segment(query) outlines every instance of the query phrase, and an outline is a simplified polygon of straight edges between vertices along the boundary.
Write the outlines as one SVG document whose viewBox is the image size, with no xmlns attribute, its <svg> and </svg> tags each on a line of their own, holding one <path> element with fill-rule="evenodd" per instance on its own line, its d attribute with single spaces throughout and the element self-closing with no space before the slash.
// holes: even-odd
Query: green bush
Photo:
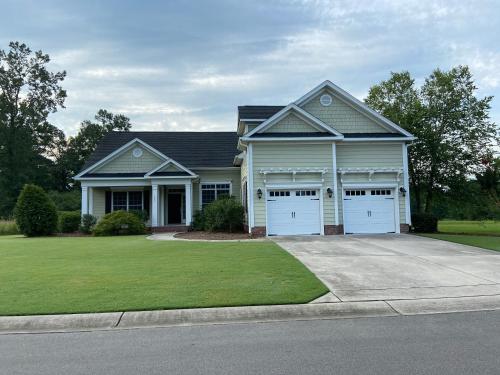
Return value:
<svg viewBox="0 0 500 375">
<path fill-rule="evenodd" d="M 149 217 L 148 212 L 145 210 L 130 210 L 127 212 L 129 212 L 135 215 L 144 223 L 145 223 L 148 221 Z"/>
<path fill-rule="evenodd" d="M 80 231 L 86 234 L 90 234 L 93 230 L 97 222 L 97 218 L 94 216 L 90 214 L 84 214 L 81 219 Z"/>
<path fill-rule="evenodd" d="M 21 233 L 27 236 L 35 236 L 48 235 L 53 233 L 57 230 L 58 218 L 56 207 L 47 194 L 41 187 L 27 183 L 22 190 L 18 198 L 14 212 L 16 223 Z"/>
<path fill-rule="evenodd" d="M 226 231 L 230 232 L 242 230 L 244 218 L 244 207 L 232 197 L 222 197 L 207 205 L 204 210 L 205 226 L 204 224 L 205 230 L 212 231 Z"/>
<path fill-rule="evenodd" d="M 7 235 L 18 234 L 20 233 L 18 228 L 14 220 L 0 220 L 0 235 Z"/>
<path fill-rule="evenodd" d="M 193 221 L 192 226 L 194 230 L 200 231 L 205 230 L 205 216 L 203 211 L 201 210 L 196 210 L 193 216 Z"/>
<path fill-rule="evenodd" d="M 63 211 L 59 213 L 59 230 L 63 233 L 70 233 L 78 231 L 81 221 L 81 216 L 80 211 Z"/>
<path fill-rule="evenodd" d="M 116 235 L 124 235 L 143 234 L 145 231 L 145 224 L 137 216 L 132 213 L 123 210 L 120 210 L 107 214 L 99 221 L 94 230 L 94 234 L 97 236 Z"/>
<path fill-rule="evenodd" d="M 75 211 L 80 210 L 81 206 L 81 192 L 78 190 L 74 190 L 65 192 L 53 191 L 49 191 L 48 194 L 56 206 L 58 211 Z"/>
<path fill-rule="evenodd" d="M 438 228 L 438 219 L 435 215 L 426 213 L 413 213 L 411 219 L 412 217 L 412 228 L 414 232 L 421 233 L 433 233 L 437 232 Z"/>
</svg>

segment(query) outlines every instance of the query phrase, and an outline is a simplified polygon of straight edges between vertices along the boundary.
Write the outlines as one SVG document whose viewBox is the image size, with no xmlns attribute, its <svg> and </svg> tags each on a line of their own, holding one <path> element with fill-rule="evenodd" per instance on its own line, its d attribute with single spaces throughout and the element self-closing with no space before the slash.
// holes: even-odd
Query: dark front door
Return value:
<svg viewBox="0 0 500 375">
<path fill-rule="evenodd" d="M 168 194 L 168 224 L 180 224 L 182 220 L 181 217 L 181 194 L 175 194 L 172 193 Z"/>
</svg>

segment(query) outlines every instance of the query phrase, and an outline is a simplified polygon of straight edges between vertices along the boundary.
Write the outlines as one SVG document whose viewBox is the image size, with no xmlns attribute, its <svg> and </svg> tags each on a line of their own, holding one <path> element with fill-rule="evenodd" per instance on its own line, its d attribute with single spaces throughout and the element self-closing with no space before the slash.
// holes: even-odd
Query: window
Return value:
<svg viewBox="0 0 500 375">
<path fill-rule="evenodd" d="M 128 192 L 116 191 L 112 193 L 112 211 L 123 210 L 143 210 L 143 191 L 132 191 Z"/>
<path fill-rule="evenodd" d="M 202 184 L 201 186 L 202 208 L 213 201 L 225 195 L 230 196 L 230 183 L 214 183 L 212 184 Z"/>
<path fill-rule="evenodd" d="M 301 191 L 296 191 L 296 196 L 316 196 L 316 191 L 312 190 L 299 190 Z"/>
<path fill-rule="evenodd" d="M 375 190 L 371 190 L 371 195 L 391 195 L 391 190 L 389 189 L 380 189 Z"/>
<path fill-rule="evenodd" d="M 366 195 L 366 191 L 364 190 L 346 190 L 345 193 L 346 196 L 362 196 Z"/>
<path fill-rule="evenodd" d="M 270 197 L 279 197 L 290 196 L 290 191 L 270 191 L 269 193 Z"/>
</svg>

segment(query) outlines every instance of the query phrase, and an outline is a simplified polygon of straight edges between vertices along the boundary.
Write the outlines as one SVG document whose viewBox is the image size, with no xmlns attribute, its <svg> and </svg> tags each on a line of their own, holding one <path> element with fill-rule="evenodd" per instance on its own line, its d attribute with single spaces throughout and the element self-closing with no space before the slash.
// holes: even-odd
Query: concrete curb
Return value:
<svg viewBox="0 0 500 375">
<path fill-rule="evenodd" d="M 480 311 L 500 310 L 500 296 L 479 296 L 477 297 L 466 297 L 431 299 L 379 301 L 318 303 L 288 305 L 250 306 L 234 307 L 167 310 L 127 312 L 25 316 L 0 316 L 0 334 L 50 332 L 60 332 L 127 329 L 146 327 L 160 327 L 221 324 L 302 320 L 376 317 Z"/>
</svg>

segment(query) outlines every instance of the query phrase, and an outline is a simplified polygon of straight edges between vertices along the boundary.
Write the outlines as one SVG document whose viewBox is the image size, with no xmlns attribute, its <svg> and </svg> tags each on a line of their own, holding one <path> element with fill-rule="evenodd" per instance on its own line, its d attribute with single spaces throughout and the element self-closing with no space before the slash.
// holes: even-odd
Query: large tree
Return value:
<svg viewBox="0 0 500 375">
<path fill-rule="evenodd" d="M 64 106 L 66 95 L 60 84 L 65 78 L 66 72 L 51 72 L 46 68 L 50 60 L 49 56 L 41 51 L 32 52 L 26 45 L 18 42 L 10 42 L 8 51 L 0 50 L 0 216 L 5 216 L 11 213 L 18 194 L 24 184 L 28 182 L 35 182 L 45 186 L 50 180 L 50 170 L 52 165 L 51 154 L 56 145 L 64 136 L 61 131 L 48 122 L 48 116 L 59 108 Z"/>
<path fill-rule="evenodd" d="M 59 190 L 68 190 L 71 186 L 71 178 L 80 171 L 86 161 L 94 150 L 101 139 L 108 133 L 112 131 L 129 131 L 131 127 L 130 119 L 122 114 L 114 114 L 103 109 L 100 109 L 95 116 L 95 121 L 86 120 L 82 122 L 79 131 L 77 135 L 68 139 L 60 155 L 57 160 L 57 174 Z"/>
<path fill-rule="evenodd" d="M 477 89 L 467 66 L 458 66 L 448 71 L 436 70 L 428 77 L 420 88 L 416 87 L 414 80 L 408 72 L 392 73 L 390 78 L 371 88 L 365 102 L 380 113 L 414 134 L 417 138 L 409 148 L 409 168 L 411 189 L 415 199 L 417 211 L 431 212 L 436 191 L 449 189 L 461 184 L 470 176 L 484 169 L 483 161 L 492 151 L 493 146 L 498 143 L 498 128 L 489 118 L 491 95 L 480 99 L 476 95 Z"/>
</svg>

